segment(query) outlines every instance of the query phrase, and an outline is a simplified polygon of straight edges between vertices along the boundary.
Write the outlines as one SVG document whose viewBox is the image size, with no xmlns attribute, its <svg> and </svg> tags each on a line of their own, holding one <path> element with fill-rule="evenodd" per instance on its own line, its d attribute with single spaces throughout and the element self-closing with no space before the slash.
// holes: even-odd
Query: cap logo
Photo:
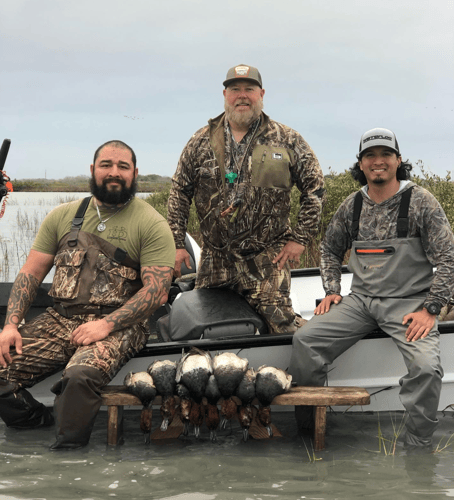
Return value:
<svg viewBox="0 0 454 500">
<path fill-rule="evenodd" d="M 363 142 L 363 144 L 371 140 L 383 139 L 386 140 L 392 141 L 392 137 L 383 135 L 375 135 L 364 139 Z"/>
<path fill-rule="evenodd" d="M 235 76 L 238 77 L 243 77 L 248 76 L 250 68 L 247 66 L 239 66 L 235 67 Z"/>
</svg>

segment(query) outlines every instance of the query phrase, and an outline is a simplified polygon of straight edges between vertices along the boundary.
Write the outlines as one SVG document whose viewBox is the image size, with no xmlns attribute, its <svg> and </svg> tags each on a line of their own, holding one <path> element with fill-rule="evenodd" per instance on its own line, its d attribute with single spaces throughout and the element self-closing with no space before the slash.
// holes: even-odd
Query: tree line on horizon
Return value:
<svg viewBox="0 0 454 500">
<path fill-rule="evenodd" d="M 26 179 L 15 179 L 10 182 L 12 182 L 14 191 L 23 192 L 89 192 L 89 181 L 90 177 L 86 175 L 80 175 L 72 177 L 68 176 L 62 179 L 48 179 L 44 178 Z M 170 177 L 153 174 L 142 175 L 140 173 L 137 178 L 138 188 L 138 192 L 154 192 L 159 191 L 170 185 L 171 179 Z"/>
<path fill-rule="evenodd" d="M 325 187 L 326 191 L 325 202 L 321 218 L 320 230 L 317 236 L 311 243 L 301 257 L 300 268 L 320 267 L 320 244 L 325 234 L 328 225 L 341 203 L 352 193 L 360 189 L 361 185 L 353 179 L 349 170 L 338 174 L 330 168 L 329 174 L 325 175 Z M 414 175 L 410 178 L 414 183 L 425 188 L 436 197 L 446 214 L 452 229 L 454 230 L 454 184 L 451 180 L 450 171 L 444 178 L 428 171 L 421 160 L 417 160 L 416 165 L 421 171 L 421 175 Z M 167 219 L 167 204 L 170 188 L 170 184 L 161 190 L 155 192 L 146 199 L 163 217 Z M 200 227 L 195 208 L 192 202 L 187 232 L 201 245 Z M 299 210 L 299 202 L 300 192 L 294 186 L 291 193 L 291 207 L 290 222 L 292 226 L 296 223 Z M 345 263 L 349 260 L 346 254 Z"/>
</svg>

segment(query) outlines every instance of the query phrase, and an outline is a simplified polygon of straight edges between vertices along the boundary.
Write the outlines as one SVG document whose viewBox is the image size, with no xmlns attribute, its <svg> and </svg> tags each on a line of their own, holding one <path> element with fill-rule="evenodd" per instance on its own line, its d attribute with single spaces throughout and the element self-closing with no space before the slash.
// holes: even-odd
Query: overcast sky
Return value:
<svg viewBox="0 0 454 500">
<path fill-rule="evenodd" d="M 330 167 L 341 173 L 353 163 L 361 134 L 372 127 L 387 127 L 396 133 L 404 158 L 414 162 L 420 159 L 433 172 L 444 177 L 452 168 L 454 153 L 454 0 L 380 0 L 376 2 L 364 0 L 231 0 L 223 3 L 213 0 L 76 0 L 1 0 L 0 7 L 0 138 L 13 140 L 5 168 L 10 178 L 56 178 L 87 174 L 96 147 L 109 139 L 122 139 L 136 151 L 140 174 L 173 175 L 181 151 L 191 135 L 223 110 L 222 82 L 229 68 L 242 63 L 258 67 L 263 77 L 265 111 L 274 119 L 298 130 L 313 148 L 326 174 Z"/>
</svg>

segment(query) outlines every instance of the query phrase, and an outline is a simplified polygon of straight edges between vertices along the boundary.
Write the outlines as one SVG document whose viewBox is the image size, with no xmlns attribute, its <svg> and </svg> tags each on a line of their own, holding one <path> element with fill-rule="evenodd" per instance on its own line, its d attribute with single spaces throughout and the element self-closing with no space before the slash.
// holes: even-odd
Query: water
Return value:
<svg viewBox="0 0 454 500">
<path fill-rule="evenodd" d="M 298 437 L 292 413 L 273 413 L 272 419 L 284 437 L 264 440 L 250 440 L 244 444 L 238 423 L 219 433 L 218 442 L 213 444 L 203 426 L 201 439 L 197 440 L 192 435 L 172 440 L 156 441 L 147 446 L 139 429 L 139 410 L 125 411 L 124 444 L 115 448 L 106 446 L 106 412 L 100 412 L 89 446 L 84 450 L 51 452 L 46 448 L 53 440 L 53 429 L 26 431 L 10 430 L 0 423 L 0 500 L 25 499 L 99 499 L 232 500 L 303 499 L 350 499 L 359 498 L 382 499 L 437 499 L 454 497 L 453 446 L 435 453 L 407 454 L 399 441 L 395 453 L 386 455 L 379 447 L 377 413 L 328 414 L 328 431 L 325 451 L 313 453 L 310 439 Z M 441 421 L 434 440 L 443 444 L 453 434 L 454 422 L 451 412 L 444 417 L 440 414 Z M 393 422 L 403 415 L 380 414 L 381 433 L 391 441 L 393 436 Z M 154 412 L 154 425 L 159 425 L 159 412 Z"/>
<path fill-rule="evenodd" d="M 125 412 L 124 445 L 109 448 L 106 444 L 107 413 L 100 411 L 89 446 L 84 449 L 70 452 L 49 452 L 48 447 L 54 440 L 54 428 L 18 432 L 8 428 L 0 420 L 0 500 L 44 499 L 49 500 L 97 499 L 230 500 L 314 499 L 437 499 L 454 497 L 454 412 L 439 413 L 440 423 L 433 442 L 440 449 L 433 453 L 409 454 L 404 450 L 400 438 L 393 453 L 394 429 L 398 427 L 403 415 L 398 413 L 351 412 L 344 414 L 328 414 L 326 450 L 313 453 L 310 439 L 298 437 L 292 413 L 273 413 L 273 421 L 283 434 L 282 438 L 243 442 L 238 423 L 219 433 L 218 443 L 210 443 L 207 429 L 203 427 L 201 439 L 197 440 L 192 436 L 154 442 L 146 446 L 138 425 L 139 411 L 134 409 Z M 87 193 L 13 193 L 0 224 L 0 242 L 4 258 L 6 248 L 10 261 L 7 275 L 3 264 L 1 277 L 3 281 L 13 280 L 24 261 L 34 238 L 33 229 L 52 208 L 62 202 L 84 197 Z M 159 425 L 159 414 L 156 408 L 153 425 Z M 385 440 L 379 440 L 380 431 Z"/>
</svg>

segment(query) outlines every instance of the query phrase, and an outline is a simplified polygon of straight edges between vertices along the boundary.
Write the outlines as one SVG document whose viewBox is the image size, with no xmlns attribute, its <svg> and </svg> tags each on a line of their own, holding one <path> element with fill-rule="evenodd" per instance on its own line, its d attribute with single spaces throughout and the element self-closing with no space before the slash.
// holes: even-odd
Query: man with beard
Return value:
<svg viewBox="0 0 454 500">
<path fill-rule="evenodd" d="M 229 69 L 224 85 L 225 113 L 209 121 L 208 125 L 196 132 L 183 150 L 172 184 L 168 206 L 168 221 L 174 236 L 177 250 L 174 274 L 179 277 L 183 261 L 189 268 L 189 256 L 184 247 L 184 241 L 191 202 L 195 201 L 203 243 L 195 288 L 227 287 L 244 296 L 252 306 L 266 321 L 269 332 L 278 334 L 293 333 L 301 322 L 301 318 L 293 310 L 290 298 L 290 269 L 297 266 L 305 248 L 317 232 L 322 207 L 323 191 L 323 176 L 315 154 L 299 133 L 288 127 L 272 120 L 262 111 L 264 91 L 260 72 L 255 68 L 244 64 Z M 290 227 L 291 190 L 294 185 L 300 192 L 300 208 L 296 227 Z"/>
<path fill-rule="evenodd" d="M 167 300 L 175 257 L 175 248 L 171 232 L 165 220 L 148 203 L 135 197 L 137 171 L 135 154 L 129 146 L 120 141 L 110 141 L 97 148 L 91 168 L 91 190 L 94 196 L 56 207 L 44 220 L 27 259 L 11 290 L 4 328 L 0 335 L 0 416 L 7 426 L 20 429 L 52 425 L 56 422 L 56 441 L 50 449 L 75 449 L 87 444 L 101 403 L 100 393 L 125 363 L 143 347 L 147 338 L 147 318 Z M 27 323 L 22 322 L 37 293 L 39 286 L 54 264 L 56 269 L 49 295 L 54 298 L 54 307 Z M 53 416 L 49 409 L 38 403 L 26 389 L 63 368 L 62 379 L 51 389 L 56 395 Z"/>
</svg>

